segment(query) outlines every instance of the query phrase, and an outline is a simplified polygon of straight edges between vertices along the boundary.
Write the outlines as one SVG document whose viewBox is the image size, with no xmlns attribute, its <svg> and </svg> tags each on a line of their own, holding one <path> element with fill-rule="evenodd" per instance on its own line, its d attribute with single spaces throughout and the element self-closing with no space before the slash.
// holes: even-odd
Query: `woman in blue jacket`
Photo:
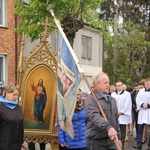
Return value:
<svg viewBox="0 0 150 150">
<path fill-rule="evenodd" d="M 74 138 L 72 138 L 65 132 L 60 128 L 60 125 L 58 125 L 58 131 L 59 145 L 60 143 L 61 147 L 63 147 L 70 150 L 87 150 L 86 138 L 85 134 L 86 128 L 86 115 L 85 111 L 83 107 L 83 103 L 82 101 L 77 99 L 76 105 L 74 113 L 72 120 L 73 127 L 74 131 Z"/>
</svg>

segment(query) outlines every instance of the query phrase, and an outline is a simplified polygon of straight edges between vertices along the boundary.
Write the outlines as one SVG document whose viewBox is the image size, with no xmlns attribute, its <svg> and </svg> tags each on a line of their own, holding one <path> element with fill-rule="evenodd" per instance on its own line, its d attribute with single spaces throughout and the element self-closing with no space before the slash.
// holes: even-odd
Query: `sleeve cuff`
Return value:
<svg viewBox="0 0 150 150">
<path fill-rule="evenodd" d="M 143 109 L 143 104 L 145 103 L 142 103 L 141 106 Z"/>
<path fill-rule="evenodd" d="M 109 129 L 113 127 L 111 125 L 107 125 L 106 128 L 107 133 Z"/>
</svg>

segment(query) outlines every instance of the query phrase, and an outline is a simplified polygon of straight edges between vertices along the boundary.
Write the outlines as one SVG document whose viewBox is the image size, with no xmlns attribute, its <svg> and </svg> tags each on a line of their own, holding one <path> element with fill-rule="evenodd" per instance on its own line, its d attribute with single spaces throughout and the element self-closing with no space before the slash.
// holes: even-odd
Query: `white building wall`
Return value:
<svg viewBox="0 0 150 150">
<path fill-rule="evenodd" d="M 76 33 L 76 36 L 74 42 L 73 48 L 78 58 L 81 65 L 84 70 L 84 72 L 90 84 L 93 82 L 93 77 L 97 74 L 101 72 L 102 72 L 103 60 L 103 39 L 104 38 L 100 37 L 100 30 L 93 29 L 86 26 L 80 30 Z M 89 37 L 92 37 L 92 60 L 86 59 L 81 58 L 81 51 L 82 45 L 81 38 L 82 40 L 82 35 L 85 35 Z M 82 91 L 89 92 L 89 90 L 85 82 L 81 88 Z"/>
<path fill-rule="evenodd" d="M 75 52 L 80 64 L 84 70 L 85 75 L 86 75 L 88 80 L 90 84 L 93 82 L 93 77 L 97 74 L 101 72 L 102 72 L 103 60 L 103 39 L 104 38 L 100 37 L 100 30 L 89 28 L 91 27 L 86 26 L 85 27 L 81 29 L 76 33 L 76 38 L 75 36 L 73 48 Z M 81 58 L 82 39 L 82 35 L 84 35 L 92 38 L 92 60 L 86 59 Z M 29 57 L 31 50 L 35 49 L 37 45 L 39 42 L 39 40 L 37 40 L 31 43 L 30 40 L 30 38 L 25 38 L 24 55 L 24 56 Z M 52 51 L 55 52 L 53 51 L 57 52 L 58 44 L 56 36 L 56 34 L 55 32 L 51 34 L 50 38 L 48 38 L 49 41 L 52 47 Z M 89 90 L 85 83 L 84 83 L 81 89 L 82 91 L 89 92 Z M 52 35 L 53 37 L 53 38 L 51 37 Z M 57 50 L 54 50 L 55 49 Z"/>
<path fill-rule="evenodd" d="M 86 26 L 80 30 L 76 33 L 76 36 L 74 42 L 73 48 L 78 58 L 80 63 L 83 64 L 97 66 L 102 67 L 103 49 L 102 44 L 103 46 L 103 40 L 101 36 L 100 38 L 100 30 L 93 29 L 89 27 Z M 81 51 L 82 45 L 81 41 L 82 35 L 84 35 L 92 38 L 92 59 L 90 60 L 85 59 L 81 58 Z"/>
</svg>

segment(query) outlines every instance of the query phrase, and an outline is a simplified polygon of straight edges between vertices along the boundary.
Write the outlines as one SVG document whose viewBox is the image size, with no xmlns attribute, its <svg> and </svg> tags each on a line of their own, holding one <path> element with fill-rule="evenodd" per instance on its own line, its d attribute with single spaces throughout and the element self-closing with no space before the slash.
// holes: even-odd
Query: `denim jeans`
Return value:
<svg viewBox="0 0 150 150">
<path fill-rule="evenodd" d="M 143 132 L 144 124 L 138 124 L 138 133 L 137 142 L 137 146 L 142 146 L 142 138 Z"/>
</svg>

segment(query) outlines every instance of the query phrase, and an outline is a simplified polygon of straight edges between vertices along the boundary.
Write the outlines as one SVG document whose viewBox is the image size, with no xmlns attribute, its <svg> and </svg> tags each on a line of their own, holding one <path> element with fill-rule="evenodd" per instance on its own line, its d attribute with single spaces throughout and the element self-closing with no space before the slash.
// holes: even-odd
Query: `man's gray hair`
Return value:
<svg viewBox="0 0 150 150">
<path fill-rule="evenodd" d="M 93 81 L 94 83 L 95 86 L 96 84 L 96 83 L 101 81 L 101 76 L 104 75 L 108 76 L 106 73 L 102 72 L 98 74 L 94 77 Z"/>
<path fill-rule="evenodd" d="M 112 88 L 116 89 L 116 86 L 115 85 L 111 85 L 110 88 Z"/>
</svg>

